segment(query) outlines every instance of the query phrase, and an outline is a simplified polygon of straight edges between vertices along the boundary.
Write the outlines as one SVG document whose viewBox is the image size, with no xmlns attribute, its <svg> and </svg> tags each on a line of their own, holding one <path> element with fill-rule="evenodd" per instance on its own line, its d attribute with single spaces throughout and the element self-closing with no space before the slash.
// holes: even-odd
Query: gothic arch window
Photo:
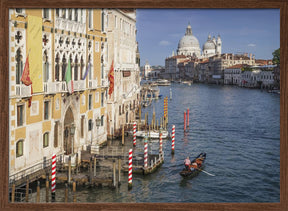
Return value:
<svg viewBox="0 0 288 211">
<path fill-rule="evenodd" d="M 63 42 L 63 37 L 60 37 L 59 42 L 59 43 L 62 48 L 62 45 L 64 41 Z"/>
<path fill-rule="evenodd" d="M 77 23 L 78 19 L 78 9 L 74 9 L 74 19 Z"/>
<path fill-rule="evenodd" d="M 21 77 L 23 72 L 23 58 L 20 48 L 18 48 L 16 52 L 16 84 L 20 84 Z"/>
<path fill-rule="evenodd" d="M 47 82 L 49 79 L 49 66 L 48 57 L 47 50 L 44 51 L 43 60 L 43 78 L 44 82 Z"/>
<path fill-rule="evenodd" d="M 20 140 L 16 143 L 16 157 L 18 157 L 23 156 L 24 152 L 23 154 L 24 148 L 24 140 L 22 139 Z"/>
<path fill-rule="evenodd" d="M 63 56 L 62 63 L 62 79 L 61 77 L 62 80 L 60 81 L 65 81 L 65 74 L 67 66 L 67 61 L 65 57 L 65 53 Z"/>
<path fill-rule="evenodd" d="M 66 18 L 66 9 L 62 9 L 62 18 Z"/>
<path fill-rule="evenodd" d="M 79 67 L 78 60 L 77 55 L 76 55 L 74 63 L 74 80 L 77 81 L 78 79 L 78 65 Z"/>
<path fill-rule="evenodd" d="M 59 60 L 59 55 L 57 52 L 55 60 L 55 81 L 59 81 L 59 73 L 60 67 L 59 63 L 60 59 Z"/>
<path fill-rule="evenodd" d="M 80 65 L 80 75 L 82 78 L 81 79 L 85 78 L 84 77 L 83 74 L 84 70 L 83 72 L 85 66 L 84 63 L 83 56 L 81 56 Z"/>
</svg>

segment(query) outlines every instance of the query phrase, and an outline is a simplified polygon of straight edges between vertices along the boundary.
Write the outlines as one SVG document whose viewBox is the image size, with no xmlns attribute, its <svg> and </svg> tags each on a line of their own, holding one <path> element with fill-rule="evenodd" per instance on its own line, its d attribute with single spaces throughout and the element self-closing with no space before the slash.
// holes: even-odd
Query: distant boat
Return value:
<svg viewBox="0 0 288 211">
<path fill-rule="evenodd" d="M 186 84 L 190 86 L 191 86 L 192 82 L 190 81 L 183 81 L 182 84 Z"/>
<path fill-rule="evenodd" d="M 159 140 L 159 131 L 153 130 L 154 131 L 150 131 L 150 134 L 148 130 L 148 132 L 142 131 L 137 131 L 136 133 L 136 137 L 140 137 L 143 138 L 147 135 L 148 138 L 156 139 L 158 138 Z M 164 139 L 168 138 L 169 134 L 168 131 L 164 130 L 162 130 L 162 138 Z M 133 134 L 132 130 L 130 133 L 131 134 Z"/>
<path fill-rule="evenodd" d="M 158 79 L 156 82 L 158 86 L 170 86 L 171 84 L 171 82 L 165 79 Z"/>
</svg>

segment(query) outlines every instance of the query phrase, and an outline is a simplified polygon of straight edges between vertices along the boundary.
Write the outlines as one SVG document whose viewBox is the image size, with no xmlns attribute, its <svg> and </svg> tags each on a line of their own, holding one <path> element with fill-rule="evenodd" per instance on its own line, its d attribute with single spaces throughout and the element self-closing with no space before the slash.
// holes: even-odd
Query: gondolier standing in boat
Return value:
<svg viewBox="0 0 288 211">
<path fill-rule="evenodd" d="M 188 156 L 184 161 L 185 167 L 188 171 L 189 169 L 189 165 L 190 167 L 191 162 Z"/>
</svg>

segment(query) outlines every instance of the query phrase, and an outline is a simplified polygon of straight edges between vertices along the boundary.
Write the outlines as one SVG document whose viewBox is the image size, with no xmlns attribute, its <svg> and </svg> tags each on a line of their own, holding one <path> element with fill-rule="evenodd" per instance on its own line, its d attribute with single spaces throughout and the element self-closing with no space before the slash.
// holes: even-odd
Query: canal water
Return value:
<svg viewBox="0 0 288 211">
<path fill-rule="evenodd" d="M 150 175 L 133 175 L 133 189 L 128 191 L 128 174 L 121 175 L 122 184 L 114 190 L 108 187 L 96 187 L 92 188 L 82 187 L 77 187 L 77 202 L 184 202 L 280 202 L 280 96 L 259 90 L 227 86 L 196 84 L 190 86 L 183 84 L 173 84 L 170 86 L 160 87 L 160 92 L 163 96 L 161 100 L 153 101 L 152 105 L 142 110 L 142 119 L 147 111 L 150 123 L 153 111 L 155 111 L 157 120 L 163 116 L 163 99 L 168 95 L 169 134 L 173 125 L 175 125 L 175 155 L 171 156 L 171 140 L 163 140 L 163 147 L 165 160 L 162 166 L 154 173 Z M 202 152 L 207 153 L 204 170 L 214 175 L 212 176 L 201 172 L 198 176 L 191 179 L 183 179 L 179 174 L 183 166 L 184 159 L 189 155 L 191 159 Z M 190 128 L 184 133 L 183 116 L 188 107 L 190 111 Z M 60 188 L 57 193 L 58 201 L 64 201 L 64 190 Z M 137 147 L 143 148 L 143 140 L 137 138 Z M 158 150 L 156 145 L 151 142 L 149 150 Z M 132 142 L 126 144 L 126 148 L 132 148 Z M 170 97 L 170 87 L 172 91 L 172 101 Z M 115 141 L 114 145 L 118 145 L 119 141 Z"/>
</svg>

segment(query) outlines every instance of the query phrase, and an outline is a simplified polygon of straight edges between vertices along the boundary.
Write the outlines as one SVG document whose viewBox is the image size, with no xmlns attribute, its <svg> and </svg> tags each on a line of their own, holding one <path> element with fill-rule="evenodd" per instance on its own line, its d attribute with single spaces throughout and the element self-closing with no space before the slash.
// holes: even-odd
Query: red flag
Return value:
<svg viewBox="0 0 288 211">
<path fill-rule="evenodd" d="M 112 61 L 112 62 L 108 76 L 110 83 L 109 90 L 108 95 L 109 93 L 109 96 L 113 93 L 114 89 L 114 69 L 113 62 L 115 61 Z"/>
<path fill-rule="evenodd" d="M 29 75 L 29 53 L 28 56 L 27 55 L 25 66 L 21 77 L 21 81 L 27 86 L 31 85 L 31 97 L 29 98 L 29 102 L 28 107 L 32 106 L 31 105 L 33 91 L 32 86 L 32 82 Z"/>
</svg>

